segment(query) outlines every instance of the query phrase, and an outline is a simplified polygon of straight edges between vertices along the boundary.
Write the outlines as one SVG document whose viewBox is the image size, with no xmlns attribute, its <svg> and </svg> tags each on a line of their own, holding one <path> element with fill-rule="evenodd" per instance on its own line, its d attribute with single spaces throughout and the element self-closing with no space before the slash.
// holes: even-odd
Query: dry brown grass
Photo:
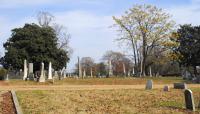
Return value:
<svg viewBox="0 0 200 114">
<path fill-rule="evenodd" d="M 152 79 L 155 85 L 156 84 L 171 84 L 175 82 L 183 82 L 182 78 L 180 77 L 161 77 L 157 78 L 93 78 L 81 79 L 67 78 L 63 80 L 56 80 L 54 84 L 52 84 L 52 82 L 53 81 L 49 80 L 44 83 L 40 83 L 32 81 L 15 80 L 11 80 L 8 82 L 6 82 L 0 81 L 0 85 L 2 86 L 4 85 L 8 86 L 17 85 L 49 85 L 132 85 L 145 84 L 148 79 Z"/>
<path fill-rule="evenodd" d="M 50 90 L 52 91 L 42 91 L 38 90 L 34 91 L 17 91 L 17 95 L 20 103 L 25 114 L 188 114 L 192 112 L 185 110 L 184 105 L 184 98 L 182 90 L 175 90 L 173 89 L 169 92 L 164 92 L 160 89 L 156 89 L 151 91 L 142 90 L 128 89 L 120 89 L 116 90 L 80 90 L 56 91 Z M 200 96 L 200 89 L 192 89 L 194 93 L 195 103 L 198 104 Z M 200 113 L 198 111 L 195 113 Z"/>
</svg>

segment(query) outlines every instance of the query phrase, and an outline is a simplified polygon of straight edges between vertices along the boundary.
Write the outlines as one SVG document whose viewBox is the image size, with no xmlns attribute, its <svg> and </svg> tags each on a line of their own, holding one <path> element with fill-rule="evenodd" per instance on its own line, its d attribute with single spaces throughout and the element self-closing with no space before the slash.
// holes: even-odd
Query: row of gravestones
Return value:
<svg viewBox="0 0 200 114">
<path fill-rule="evenodd" d="M 29 63 L 28 65 L 28 69 L 27 66 L 27 62 L 28 61 L 24 60 L 24 71 L 23 80 L 31 80 L 29 79 L 34 80 L 40 82 L 45 82 L 46 79 L 53 79 L 54 81 L 54 78 L 59 78 L 60 81 L 62 78 L 66 78 L 66 69 L 64 68 L 58 72 L 59 71 L 54 71 L 54 77 L 53 75 L 53 71 L 51 62 L 49 62 L 48 73 L 47 78 L 46 75 L 47 74 L 46 71 L 44 69 L 44 65 L 43 61 L 41 64 L 41 68 L 40 71 L 35 72 L 35 75 L 33 72 L 33 63 Z"/>
<path fill-rule="evenodd" d="M 184 83 L 174 83 L 174 89 L 185 89 L 184 94 L 185 98 L 185 102 L 186 108 L 187 109 L 194 111 L 195 111 L 195 105 L 192 91 L 189 89 L 187 89 L 187 85 Z M 146 88 L 144 89 L 149 90 L 153 89 L 153 81 L 152 80 L 148 80 L 146 84 Z M 163 91 L 169 91 L 169 86 L 165 85 L 167 86 L 164 86 Z"/>
</svg>

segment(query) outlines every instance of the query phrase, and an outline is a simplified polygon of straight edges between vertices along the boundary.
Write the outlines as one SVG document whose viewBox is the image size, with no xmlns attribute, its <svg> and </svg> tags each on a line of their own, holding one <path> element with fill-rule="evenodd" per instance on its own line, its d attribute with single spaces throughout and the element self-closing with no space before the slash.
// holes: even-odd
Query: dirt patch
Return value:
<svg viewBox="0 0 200 114">
<path fill-rule="evenodd" d="M 7 92 L 1 95 L 3 96 L 0 97 L 3 97 L 3 101 L 1 102 L 2 106 L 2 114 L 16 114 L 16 112 L 13 101 L 12 102 L 12 97 L 11 92 Z"/>
</svg>

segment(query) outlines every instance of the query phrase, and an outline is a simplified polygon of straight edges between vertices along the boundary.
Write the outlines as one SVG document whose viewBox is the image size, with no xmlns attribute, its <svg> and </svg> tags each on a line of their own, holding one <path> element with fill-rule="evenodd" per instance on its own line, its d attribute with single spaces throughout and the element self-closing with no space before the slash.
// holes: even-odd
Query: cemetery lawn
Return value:
<svg viewBox="0 0 200 114">
<path fill-rule="evenodd" d="M 61 90 L 37 90 L 21 91 L 17 91 L 17 95 L 20 104 L 24 113 L 25 114 L 82 114 L 183 114 L 191 112 L 183 108 L 185 107 L 183 90 L 178 90 L 172 89 L 168 92 L 165 92 L 161 89 L 148 90 L 140 89 L 119 89 L 115 90 L 65 90 L 59 91 Z M 200 88 L 192 88 L 196 105 L 197 107 L 200 99 Z M 200 113 L 198 109 L 195 113 Z"/>
<path fill-rule="evenodd" d="M 148 79 L 152 79 L 154 84 L 172 84 L 176 82 L 184 82 L 184 80 L 182 80 L 182 77 L 166 77 L 148 78 L 125 78 L 116 77 L 112 78 L 92 78 L 80 79 L 68 78 L 61 80 L 55 80 L 54 84 L 52 82 L 52 80 L 48 80 L 44 83 L 40 83 L 32 81 L 15 80 L 11 80 L 8 82 L 0 82 L 0 85 L 17 85 L 131 85 L 146 84 L 146 82 Z"/>
</svg>

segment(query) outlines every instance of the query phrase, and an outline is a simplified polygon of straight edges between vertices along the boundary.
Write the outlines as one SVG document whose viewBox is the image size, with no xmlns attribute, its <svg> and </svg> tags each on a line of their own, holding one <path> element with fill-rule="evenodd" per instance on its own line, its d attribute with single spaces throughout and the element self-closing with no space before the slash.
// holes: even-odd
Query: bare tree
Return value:
<svg viewBox="0 0 200 114">
<path fill-rule="evenodd" d="M 48 12 L 39 12 L 37 15 L 38 22 L 40 26 L 45 27 L 49 26 L 50 24 L 55 18 L 53 15 Z"/>
<path fill-rule="evenodd" d="M 60 49 L 62 49 L 68 52 L 68 56 L 71 56 L 73 52 L 73 50 L 69 45 L 69 41 L 71 37 L 71 36 L 67 30 L 68 29 L 64 26 L 56 23 L 52 23 L 55 21 L 55 17 L 51 14 L 48 12 L 42 12 L 42 11 L 38 13 L 37 18 L 39 25 L 43 27 L 47 27 L 48 26 L 53 28 L 55 32 L 56 36 L 58 40 L 58 45 L 56 46 Z"/>
<path fill-rule="evenodd" d="M 66 27 L 62 25 L 60 25 L 56 23 L 54 23 L 53 26 L 52 26 L 55 31 L 56 35 L 58 39 L 58 45 L 57 45 L 59 49 L 62 49 L 68 52 L 68 54 L 70 57 L 73 52 L 73 50 L 69 45 L 69 41 L 71 37 L 71 36 L 68 32 Z"/>
<path fill-rule="evenodd" d="M 82 69 L 84 69 L 85 70 L 87 75 L 91 73 L 91 69 L 93 68 L 95 64 L 93 59 L 90 57 L 84 57 L 81 59 L 81 63 Z"/>
<path fill-rule="evenodd" d="M 131 60 L 128 58 L 123 54 L 119 52 L 109 51 L 107 51 L 103 56 L 103 58 L 102 59 L 109 64 L 110 60 L 111 61 L 113 74 L 115 75 L 119 75 L 124 74 L 124 71 L 126 71 L 126 72 L 130 70 L 132 66 Z"/>
</svg>

